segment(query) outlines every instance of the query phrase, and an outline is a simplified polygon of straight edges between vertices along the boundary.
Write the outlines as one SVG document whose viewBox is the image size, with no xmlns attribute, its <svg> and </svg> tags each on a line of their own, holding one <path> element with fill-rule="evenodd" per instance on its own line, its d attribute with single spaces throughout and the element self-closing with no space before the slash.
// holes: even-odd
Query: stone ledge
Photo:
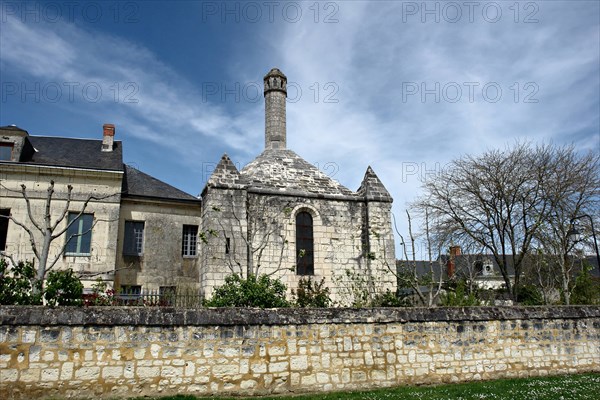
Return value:
<svg viewBox="0 0 600 400">
<path fill-rule="evenodd" d="M 192 309 L 130 307 L 61 307 L 53 308 L 38 306 L 0 306 L 0 325 L 11 326 L 41 325 L 46 326 L 189 326 L 283 325 L 364 323 L 459 322 L 501 320 L 569 319 L 600 318 L 600 307 L 594 306 L 513 307 L 460 307 L 416 308 L 322 309 L 293 309 L 210 308 Z"/>
</svg>

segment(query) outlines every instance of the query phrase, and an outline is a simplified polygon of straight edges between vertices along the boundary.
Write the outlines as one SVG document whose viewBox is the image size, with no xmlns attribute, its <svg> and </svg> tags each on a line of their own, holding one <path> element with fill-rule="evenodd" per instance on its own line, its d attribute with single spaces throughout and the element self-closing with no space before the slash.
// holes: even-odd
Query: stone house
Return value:
<svg viewBox="0 0 600 400">
<path fill-rule="evenodd" d="M 55 182 L 50 211 L 55 222 L 65 210 L 65 216 L 56 229 L 56 233 L 68 227 L 67 231 L 53 242 L 50 250 L 49 263 L 56 261 L 55 269 L 73 269 L 81 278 L 87 290 L 99 279 L 136 294 L 142 290 L 171 291 L 182 282 L 197 288 L 198 264 L 196 240 L 200 222 L 201 208 L 200 200 L 123 163 L 122 156 L 122 141 L 114 141 L 115 127 L 106 123 L 103 128 L 103 140 L 97 140 L 34 136 L 15 126 L 0 127 L 0 216 L 0 250 L 15 260 L 31 260 L 35 258 L 27 231 L 6 217 L 10 215 L 17 221 L 27 226 L 33 234 L 40 249 L 43 236 L 32 223 L 22 191 L 22 184 L 29 200 L 33 219 L 43 225 L 50 181 Z M 79 215 L 86 200 L 90 200 L 83 214 Z M 68 198 L 68 184 L 72 187 L 70 202 Z"/>
<path fill-rule="evenodd" d="M 239 171 L 225 153 L 202 190 L 202 229 L 213 233 L 201 252 L 200 286 L 203 294 L 209 296 L 213 287 L 222 284 L 225 276 L 231 273 L 264 273 L 279 277 L 290 288 L 296 288 L 300 278 L 309 276 L 318 281 L 324 279 L 336 300 L 343 302 L 351 301 L 353 287 L 361 287 L 372 292 L 395 288 L 395 254 L 391 218 L 392 198 L 371 167 L 367 169 L 359 189 L 355 192 L 341 185 L 286 147 L 286 112 L 287 78 L 279 69 L 272 69 L 264 78 L 265 114 L 265 149 L 260 155 Z"/>
<path fill-rule="evenodd" d="M 374 292 L 395 288 L 395 254 L 391 220 L 392 198 L 371 167 L 367 169 L 358 191 L 352 191 L 326 175 L 286 147 L 286 117 L 287 77 L 277 69 L 272 69 L 264 78 L 265 112 L 265 150 L 256 158 L 239 171 L 227 155 L 223 155 L 198 199 L 123 163 L 121 141 L 114 141 L 114 125 L 104 124 L 103 140 L 91 140 L 33 136 L 14 126 L 0 128 L 0 213 L 29 224 L 26 204 L 20 192 L 20 185 L 24 184 L 36 212 L 42 212 L 50 179 L 55 182 L 53 214 L 59 215 L 66 204 L 67 185 L 73 185 L 73 194 L 63 226 L 76 217 L 83 204 L 92 193 L 95 197 L 63 238 L 56 239 L 52 254 L 57 260 L 57 268 L 71 268 L 83 277 L 87 288 L 99 277 L 136 294 L 142 290 L 172 291 L 185 287 L 198 291 L 203 296 L 210 296 L 214 287 L 220 285 L 228 274 L 264 273 L 278 277 L 292 289 L 297 287 L 300 277 L 310 277 L 318 281 L 323 279 L 339 302 L 351 302 L 354 287 Z M 34 258 L 26 231 L 5 218 L 0 218 L 0 250 L 20 260 Z"/>
</svg>

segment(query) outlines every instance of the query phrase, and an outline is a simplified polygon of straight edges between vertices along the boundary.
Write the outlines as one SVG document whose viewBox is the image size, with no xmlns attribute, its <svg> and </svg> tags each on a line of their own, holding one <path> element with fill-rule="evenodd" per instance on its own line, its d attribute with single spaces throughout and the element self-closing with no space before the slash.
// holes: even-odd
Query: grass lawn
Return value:
<svg viewBox="0 0 600 400">
<path fill-rule="evenodd" d="M 402 387 L 397 388 L 345 393 L 335 393 L 292 396 L 279 396 L 261 397 L 260 400 L 280 400 L 284 399 L 305 400 L 372 400 L 388 399 L 417 400 L 440 400 L 444 399 L 477 400 L 483 399 L 506 400 L 600 400 L 600 374 L 575 375 L 537 378 L 500 380 L 436 386 Z M 202 399 L 221 400 L 232 400 L 241 398 L 209 397 L 199 397 L 178 395 L 169 397 L 159 397 L 155 399 L 166 400 L 198 400 Z M 148 400 L 148 398 L 136 398 L 135 400 Z"/>
</svg>

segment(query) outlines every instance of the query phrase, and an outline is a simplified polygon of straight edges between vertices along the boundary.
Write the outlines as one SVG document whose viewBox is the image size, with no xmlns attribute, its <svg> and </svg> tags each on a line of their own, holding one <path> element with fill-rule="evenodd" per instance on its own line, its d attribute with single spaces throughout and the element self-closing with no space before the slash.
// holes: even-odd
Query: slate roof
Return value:
<svg viewBox="0 0 600 400">
<path fill-rule="evenodd" d="M 48 166 L 124 172 L 122 183 L 123 197 L 141 197 L 166 200 L 193 202 L 200 202 L 199 199 L 155 178 L 123 163 L 122 156 L 122 142 L 115 140 L 112 152 L 102 152 L 102 140 L 68 138 L 45 136 L 31 136 L 24 130 L 15 126 L 0 127 L 0 129 L 25 132 L 27 151 L 22 152 L 19 163 Z"/>
<path fill-rule="evenodd" d="M 407 268 L 412 271 L 413 267 L 419 277 L 428 276 L 431 272 L 431 265 L 433 265 L 433 279 L 438 282 L 441 273 L 444 279 L 448 279 L 448 273 L 447 266 L 449 255 L 443 254 L 439 259 L 431 261 L 419 260 L 414 261 L 396 260 L 396 267 L 401 268 Z M 470 255 L 462 254 L 455 257 L 455 268 L 454 272 L 455 276 L 468 275 L 468 268 L 475 268 L 474 264 L 476 260 L 491 262 L 494 269 L 493 274 L 484 276 L 480 273 L 477 277 L 480 281 L 489 278 L 501 279 L 502 275 L 498 266 L 490 255 Z M 508 269 L 509 275 L 514 275 L 514 269 L 509 264 Z"/>
<path fill-rule="evenodd" d="M 32 164 L 63 167 L 68 167 L 105 170 L 114 171 L 123 171 L 122 152 L 122 145 L 120 141 L 115 141 L 113 151 L 111 152 L 101 152 L 102 140 L 82 139 L 36 136 L 28 136 L 28 139 L 33 146 L 35 150 L 30 158 L 20 161 L 28 164 Z"/>
<path fill-rule="evenodd" d="M 249 188 L 267 190 L 290 194 L 308 194 L 342 196 L 357 196 L 352 191 L 326 175 L 313 165 L 303 159 L 293 151 L 285 149 L 266 149 L 255 159 L 244 167 L 240 172 L 241 177 Z"/>
<path fill-rule="evenodd" d="M 468 267 L 475 268 L 474 263 L 480 261 L 491 264 L 493 268 L 493 272 L 491 276 L 496 277 L 502 277 L 499 267 L 494 258 L 491 254 L 482 254 L 478 255 L 472 254 L 462 254 L 455 257 L 455 274 L 467 274 Z M 418 276 L 424 276 L 430 273 L 429 265 L 429 261 L 418 260 L 412 265 L 412 261 L 398 260 L 396 262 L 397 267 L 405 266 L 408 268 L 415 266 Z M 582 261 L 587 264 L 592 268 L 590 272 L 592 276 L 600 277 L 600 273 L 597 260 L 595 256 L 585 256 Z M 508 262 L 507 271 L 510 276 L 514 276 L 513 259 L 512 255 L 507 255 Z M 449 255 L 441 255 L 442 266 L 441 271 L 446 279 L 447 271 L 446 267 Z M 439 279 L 440 270 L 438 260 L 433 261 L 435 280 Z M 578 269 L 581 269 L 582 260 L 578 259 L 576 265 Z"/>
<path fill-rule="evenodd" d="M 155 178 L 136 169 L 128 165 L 124 165 L 125 172 L 122 184 L 123 197 L 144 197 L 169 200 L 200 202 L 199 199 Z"/>
</svg>

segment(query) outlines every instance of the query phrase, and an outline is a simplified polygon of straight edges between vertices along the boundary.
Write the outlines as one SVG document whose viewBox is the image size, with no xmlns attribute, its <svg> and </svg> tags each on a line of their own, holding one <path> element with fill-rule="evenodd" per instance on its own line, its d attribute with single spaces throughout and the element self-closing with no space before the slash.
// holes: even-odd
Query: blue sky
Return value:
<svg viewBox="0 0 600 400">
<path fill-rule="evenodd" d="M 527 140 L 537 143 L 574 144 L 580 151 L 600 151 L 600 1 L 478 1 L 472 2 L 416 1 L 274 1 L 270 2 L 172 1 L 18 2 L 0 1 L 0 125 L 15 124 L 32 134 L 100 139 L 103 123 L 115 123 L 117 140 L 123 140 L 125 162 L 194 195 L 200 193 L 208 176 L 224 152 L 241 168 L 262 151 L 264 144 L 264 108 L 261 79 L 271 67 L 278 67 L 289 77 L 288 146 L 350 189 L 357 189 L 368 165 L 372 166 L 392 194 L 400 230 L 405 230 L 404 209 L 418 195 L 421 179 L 444 168 L 451 159 Z"/>
</svg>

